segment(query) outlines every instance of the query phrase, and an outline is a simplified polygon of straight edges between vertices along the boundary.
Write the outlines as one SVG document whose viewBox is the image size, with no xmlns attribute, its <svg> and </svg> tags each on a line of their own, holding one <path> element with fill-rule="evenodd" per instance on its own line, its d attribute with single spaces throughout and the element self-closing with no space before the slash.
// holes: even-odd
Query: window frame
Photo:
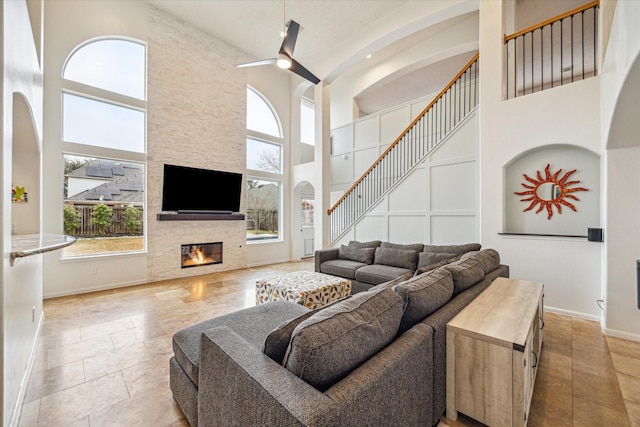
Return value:
<svg viewBox="0 0 640 427">
<path fill-rule="evenodd" d="M 277 195 L 278 201 L 277 199 L 278 232 L 276 236 L 272 238 L 263 238 L 249 239 L 248 227 L 247 229 L 246 240 L 247 244 L 261 244 L 281 242 L 284 240 L 282 231 L 283 221 L 283 182 L 281 179 L 269 178 L 252 175 L 247 175 L 246 192 L 246 199 L 247 221 L 250 207 L 249 198 L 249 181 L 254 180 L 263 182 L 276 183 L 278 190 Z"/>
<path fill-rule="evenodd" d="M 143 41 L 127 37 L 115 36 L 108 36 L 89 39 L 77 45 L 69 54 L 65 60 L 61 70 L 59 138 L 62 145 L 61 154 L 61 169 L 64 180 L 64 157 L 69 155 L 143 164 L 144 170 L 144 188 L 143 207 L 144 217 L 142 230 L 143 238 L 143 249 L 138 251 L 106 252 L 82 255 L 66 256 L 60 250 L 60 261 L 65 262 L 76 262 L 85 259 L 138 256 L 145 256 L 148 252 L 148 221 L 149 215 L 147 215 L 148 203 L 147 124 L 148 117 L 147 110 L 148 62 L 148 44 Z M 63 98 L 65 93 L 76 96 L 142 112 L 144 116 L 143 131 L 143 152 L 68 141 L 63 140 L 64 113 Z M 72 56 L 84 47 L 101 40 L 115 40 L 128 42 L 144 46 L 144 93 L 145 99 L 141 99 L 69 79 L 64 78 L 65 70 Z M 61 191 L 61 210 L 65 205 L 64 191 Z"/>
</svg>

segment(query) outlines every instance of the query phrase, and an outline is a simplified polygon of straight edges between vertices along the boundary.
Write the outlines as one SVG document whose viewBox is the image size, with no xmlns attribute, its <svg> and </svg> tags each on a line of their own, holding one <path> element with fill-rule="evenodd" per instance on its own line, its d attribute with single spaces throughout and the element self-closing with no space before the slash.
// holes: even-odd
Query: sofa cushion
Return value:
<svg viewBox="0 0 640 427">
<path fill-rule="evenodd" d="M 428 252 L 420 252 L 418 258 L 417 269 L 440 263 L 441 262 L 458 256 L 458 254 L 450 252 L 442 252 L 438 253 Z"/>
<path fill-rule="evenodd" d="M 359 268 L 355 272 L 355 278 L 357 281 L 370 284 L 375 285 L 389 281 L 408 273 L 413 273 L 413 270 L 404 268 L 382 265 L 372 264 L 374 265 L 365 265 Z"/>
<path fill-rule="evenodd" d="M 382 242 L 380 246 L 380 247 L 385 248 L 391 249 L 412 250 L 419 252 L 423 252 L 424 244 L 420 243 L 412 244 L 396 244 L 388 242 Z"/>
<path fill-rule="evenodd" d="M 378 240 L 374 240 L 374 241 L 361 242 L 357 241 L 349 241 L 348 246 L 351 246 L 363 248 L 376 248 L 380 246 L 382 241 Z"/>
<path fill-rule="evenodd" d="M 462 259 L 444 266 L 440 268 L 450 271 L 453 278 L 454 288 L 454 295 L 456 295 L 472 286 L 484 277 L 484 270 L 480 261 L 477 260 L 472 257 L 463 261 Z"/>
<path fill-rule="evenodd" d="M 220 326 L 227 326 L 256 348 L 261 348 L 266 336 L 277 326 L 287 320 L 295 318 L 309 311 L 308 309 L 300 305 L 284 301 L 278 301 L 252 307 L 207 320 L 181 330 L 174 334 L 172 341 L 174 353 L 178 363 L 187 375 L 196 386 L 199 384 L 200 348 L 200 339 L 203 331 Z"/>
<path fill-rule="evenodd" d="M 467 252 L 474 251 L 478 251 L 481 249 L 481 245 L 477 243 L 466 243 L 468 244 L 450 245 L 424 245 L 423 252 L 440 253 L 447 252 L 445 253 L 463 254 Z"/>
<path fill-rule="evenodd" d="M 374 264 L 391 266 L 396 267 L 403 268 L 414 271 L 416 268 L 418 257 L 418 251 L 407 249 L 397 249 L 380 247 L 375 249 L 375 253 Z"/>
<path fill-rule="evenodd" d="M 321 273 L 342 277 L 349 279 L 356 279 L 355 275 L 357 270 L 362 267 L 367 266 L 367 264 L 359 262 L 347 260 L 336 259 L 332 260 L 326 261 L 320 265 Z"/>
<path fill-rule="evenodd" d="M 420 260 L 418 264 L 419 266 L 415 273 L 415 276 L 434 270 L 448 264 L 460 260 L 462 255 L 455 255 L 449 258 L 446 258 L 436 263 L 427 265 L 420 267 Z M 422 256 L 423 252 L 419 255 Z"/>
<path fill-rule="evenodd" d="M 492 249 L 485 249 L 481 251 L 475 251 L 466 253 L 459 259 L 464 260 L 472 258 L 479 260 L 484 270 L 485 275 L 486 274 L 495 269 L 500 265 L 500 258 L 499 254 L 496 250 Z"/>
<path fill-rule="evenodd" d="M 268 334 L 263 345 L 263 352 L 277 363 L 282 364 L 287 349 L 291 339 L 291 336 L 295 328 L 302 322 L 318 312 L 351 297 L 347 296 L 346 298 L 332 302 L 322 307 L 310 311 L 290 320 L 288 320 L 281 324 Z"/>
<path fill-rule="evenodd" d="M 377 292 L 363 292 L 323 310 L 315 314 L 298 325 L 294 331 L 283 362 L 284 367 L 311 385 L 322 391 L 343 378 L 391 342 L 395 337 L 402 317 L 403 303 L 399 295 L 390 289 L 385 289 Z"/>
<path fill-rule="evenodd" d="M 454 288 L 453 279 L 451 273 L 447 270 L 441 268 L 420 275 L 393 287 L 393 288 L 402 298 L 404 302 L 404 311 L 398 333 L 399 334 L 403 333 L 447 303 L 452 297 Z"/>
<path fill-rule="evenodd" d="M 396 285 L 401 283 L 413 277 L 413 273 L 409 272 L 392 280 L 382 283 L 381 283 L 370 288 L 369 291 L 377 291 L 382 289 L 391 288 Z"/>
<path fill-rule="evenodd" d="M 338 258 L 343 259 L 354 261 L 366 264 L 372 264 L 374 256 L 376 249 L 372 248 L 349 246 L 342 245 L 339 249 Z"/>
</svg>

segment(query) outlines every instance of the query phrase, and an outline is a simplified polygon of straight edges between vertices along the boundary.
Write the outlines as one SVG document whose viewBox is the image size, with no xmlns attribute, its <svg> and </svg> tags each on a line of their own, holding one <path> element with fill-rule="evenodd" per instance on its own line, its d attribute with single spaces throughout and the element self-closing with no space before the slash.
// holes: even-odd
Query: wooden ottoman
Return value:
<svg viewBox="0 0 640 427">
<path fill-rule="evenodd" d="M 299 304 L 311 309 L 319 308 L 331 302 L 351 295 L 351 284 L 350 280 L 321 273 L 306 271 L 299 271 L 280 275 L 266 279 L 256 281 L 256 305 L 272 301 L 284 300 Z"/>
</svg>

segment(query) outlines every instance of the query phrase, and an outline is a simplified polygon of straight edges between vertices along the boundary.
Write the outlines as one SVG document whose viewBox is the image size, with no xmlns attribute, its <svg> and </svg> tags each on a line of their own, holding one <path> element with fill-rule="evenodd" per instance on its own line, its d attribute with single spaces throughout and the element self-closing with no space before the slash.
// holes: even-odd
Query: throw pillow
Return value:
<svg viewBox="0 0 640 427">
<path fill-rule="evenodd" d="M 346 300 L 320 311 L 298 325 L 294 331 L 283 362 L 285 368 L 319 390 L 324 391 L 347 375 L 391 342 L 396 336 L 402 315 L 403 307 L 402 298 L 391 289 L 385 289 L 377 292 L 361 292 Z"/>
<path fill-rule="evenodd" d="M 472 286 L 484 277 L 484 270 L 481 263 L 477 260 L 473 258 L 470 258 L 464 261 L 460 260 L 443 266 L 442 268 L 450 271 L 453 278 L 454 288 L 454 295 L 456 295 Z"/>
<path fill-rule="evenodd" d="M 363 248 L 376 248 L 380 246 L 381 242 L 380 240 L 376 240 L 372 241 L 365 242 L 353 241 L 349 241 L 348 246 L 358 247 Z"/>
<path fill-rule="evenodd" d="M 405 282 L 397 285 L 393 288 L 402 298 L 404 302 L 404 311 L 398 333 L 400 335 L 431 314 L 448 302 L 451 298 L 453 293 L 454 287 L 452 276 L 450 272 L 444 269 L 438 269 L 423 274 Z"/>
<path fill-rule="evenodd" d="M 265 339 L 263 347 L 263 353 L 281 365 L 287 350 L 294 329 L 302 322 L 318 312 L 344 300 L 351 297 L 347 296 L 346 298 L 335 301 L 327 305 L 305 313 L 298 317 L 285 322 L 269 333 Z"/>
<path fill-rule="evenodd" d="M 377 291 L 382 289 L 391 288 L 396 285 L 401 283 L 413 277 L 413 274 L 410 272 L 408 272 L 394 279 L 374 286 L 368 290 L 369 292 L 373 291 Z"/>
<path fill-rule="evenodd" d="M 375 253 L 374 264 L 378 264 L 402 268 L 409 269 L 413 271 L 416 269 L 418 257 L 418 252 L 414 250 L 409 250 L 386 248 L 381 247 L 375 249 Z"/>
<path fill-rule="evenodd" d="M 354 261 L 366 264 L 372 264 L 376 248 L 364 248 L 349 246 L 342 245 L 339 249 L 338 258 L 343 259 Z"/>
</svg>

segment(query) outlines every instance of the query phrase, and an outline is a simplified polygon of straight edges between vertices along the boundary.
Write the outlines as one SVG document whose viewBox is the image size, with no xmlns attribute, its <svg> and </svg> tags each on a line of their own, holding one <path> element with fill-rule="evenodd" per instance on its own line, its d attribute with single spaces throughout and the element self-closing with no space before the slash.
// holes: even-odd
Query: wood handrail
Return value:
<svg viewBox="0 0 640 427">
<path fill-rule="evenodd" d="M 447 85 L 411 123 L 400 135 L 378 158 L 372 165 L 343 195 L 327 212 L 329 216 L 337 207 L 380 162 L 402 139 L 414 126 L 419 120 L 423 118 L 426 114 L 443 96 L 467 70 L 475 62 L 479 59 L 479 51 Z"/>
<path fill-rule="evenodd" d="M 517 32 L 510 35 L 504 35 L 504 43 L 506 44 L 509 40 L 513 39 L 530 32 L 534 31 L 552 23 L 559 21 L 580 12 L 590 9 L 594 7 L 599 7 L 599 0 L 596 0 L 556 16 Z"/>
</svg>

